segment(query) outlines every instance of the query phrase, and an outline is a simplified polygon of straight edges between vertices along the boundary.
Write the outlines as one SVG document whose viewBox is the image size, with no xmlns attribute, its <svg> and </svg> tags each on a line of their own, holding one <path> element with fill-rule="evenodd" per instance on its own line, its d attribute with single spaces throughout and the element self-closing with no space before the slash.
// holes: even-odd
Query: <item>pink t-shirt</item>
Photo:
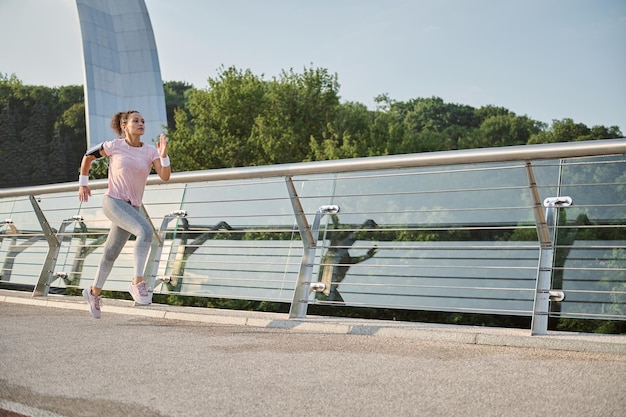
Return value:
<svg viewBox="0 0 626 417">
<path fill-rule="evenodd" d="M 103 143 L 103 149 L 109 156 L 108 189 L 106 193 L 109 197 L 128 201 L 134 206 L 141 206 L 147 178 L 151 171 L 153 160 L 160 158 L 156 147 L 147 144 L 143 142 L 141 147 L 132 147 L 123 139 L 115 139 Z"/>
</svg>

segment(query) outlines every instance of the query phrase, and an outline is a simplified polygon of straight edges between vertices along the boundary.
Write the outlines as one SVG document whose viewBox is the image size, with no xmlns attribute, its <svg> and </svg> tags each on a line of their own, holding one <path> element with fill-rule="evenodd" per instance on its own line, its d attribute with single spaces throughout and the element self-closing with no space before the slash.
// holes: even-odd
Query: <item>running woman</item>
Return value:
<svg viewBox="0 0 626 417">
<path fill-rule="evenodd" d="M 146 261 L 153 236 L 153 228 L 149 221 L 141 214 L 140 209 L 148 175 L 153 168 L 163 181 L 168 181 L 171 174 L 170 162 L 167 152 L 167 139 L 165 134 L 161 134 L 156 147 L 141 141 L 141 137 L 144 133 L 145 123 L 143 116 L 136 110 L 117 112 L 112 118 L 110 126 L 119 138 L 104 142 L 89 149 L 82 159 L 79 178 L 79 200 L 85 204 L 91 195 L 91 191 L 88 185 L 88 176 L 92 162 L 101 157 L 109 157 L 108 180 L 108 187 L 103 199 L 103 212 L 112 223 L 109 234 L 103 248 L 104 252 L 99 264 L 93 285 L 83 290 L 83 296 L 89 305 L 90 313 L 94 318 L 101 318 L 101 292 L 117 258 L 131 235 L 136 236 L 134 251 L 134 276 L 129 288 L 129 292 L 137 304 L 151 304 L 151 299 L 143 279 Z"/>
</svg>

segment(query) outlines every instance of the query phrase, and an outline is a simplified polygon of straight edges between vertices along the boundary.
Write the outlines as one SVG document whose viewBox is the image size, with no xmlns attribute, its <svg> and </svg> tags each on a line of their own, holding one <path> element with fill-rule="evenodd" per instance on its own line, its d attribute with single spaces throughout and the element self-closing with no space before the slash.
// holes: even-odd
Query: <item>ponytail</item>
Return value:
<svg viewBox="0 0 626 417">
<path fill-rule="evenodd" d="M 116 133 L 118 137 L 125 137 L 124 132 L 122 129 L 122 124 L 127 122 L 130 115 L 134 113 L 139 113 L 135 110 L 128 110 L 120 112 L 114 114 L 111 120 L 110 125 L 111 129 Z"/>
</svg>

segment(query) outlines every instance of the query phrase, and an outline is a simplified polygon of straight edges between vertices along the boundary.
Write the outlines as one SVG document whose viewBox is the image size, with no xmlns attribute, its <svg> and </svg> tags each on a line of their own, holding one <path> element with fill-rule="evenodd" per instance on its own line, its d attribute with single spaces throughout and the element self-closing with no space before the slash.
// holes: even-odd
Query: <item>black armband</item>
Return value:
<svg viewBox="0 0 626 417">
<path fill-rule="evenodd" d="M 88 155 L 93 156 L 97 159 L 104 157 L 104 155 L 102 155 L 100 151 L 103 149 L 103 143 L 96 144 L 98 145 L 93 146 L 87 150 L 85 154 L 86 156 Z"/>
</svg>

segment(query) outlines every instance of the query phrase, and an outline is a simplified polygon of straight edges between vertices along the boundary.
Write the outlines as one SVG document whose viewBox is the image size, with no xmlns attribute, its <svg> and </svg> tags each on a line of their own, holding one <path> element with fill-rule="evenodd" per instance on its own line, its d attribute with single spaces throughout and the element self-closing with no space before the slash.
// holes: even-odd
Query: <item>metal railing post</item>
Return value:
<svg viewBox="0 0 626 417">
<path fill-rule="evenodd" d="M 334 205 L 322 206 L 316 212 L 312 228 L 310 227 L 293 183 L 291 177 L 285 178 L 291 202 L 301 238 L 303 242 L 303 253 L 299 272 L 289 315 L 290 318 L 306 318 L 309 297 L 311 289 L 312 272 L 314 263 L 320 222 L 322 217 L 326 214 L 334 214 L 339 211 L 339 207 Z M 323 290 L 324 286 L 317 283 L 314 290 L 319 291 Z"/>
<path fill-rule="evenodd" d="M 549 312 L 549 304 L 550 300 L 561 301 L 565 298 L 562 291 L 551 291 L 551 283 L 554 259 L 554 243 L 556 234 L 557 222 L 556 210 L 560 207 L 569 207 L 573 200 L 569 197 L 556 197 L 546 198 L 543 203 L 546 208 L 544 213 L 531 163 L 527 161 L 526 165 L 531 194 L 534 204 L 534 212 L 540 247 L 540 251 L 531 324 L 531 335 L 547 335 Z"/>
<path fill-rule="evenodd" d="M 56 236 L 54 231 L 48 222 L 36 199 L 32 194 L 29 197 L 35 213 L 38 219 L 49 247 L 47 255 L 45 260 L 38 280 L 32 295 L 33 297 L 42 296 L 47 296 L 49 291 L 50 284 L 54 278 L 54 270 L 60 249 L 61 243 Z"/>
<path fill-rule="evenodd" d="M 154 237 L 152 241 L 149 255 L 147 261 L 144 275 L 149 293 L 153 293 L 157 280 L 164 282 L 170 282 L 170 277 L 166 276 L 158 277 L 157 273 L 164 244 L 168 225 L 173 219 L 175 219 L 187 216 L 187 211 L 183 210 L 178 210 L 165 215 L 158 230 L 154 229 Z M 142 210 L 148 221 L 150 219 L 144 206 L 142 204 Z"/>
</svg>

